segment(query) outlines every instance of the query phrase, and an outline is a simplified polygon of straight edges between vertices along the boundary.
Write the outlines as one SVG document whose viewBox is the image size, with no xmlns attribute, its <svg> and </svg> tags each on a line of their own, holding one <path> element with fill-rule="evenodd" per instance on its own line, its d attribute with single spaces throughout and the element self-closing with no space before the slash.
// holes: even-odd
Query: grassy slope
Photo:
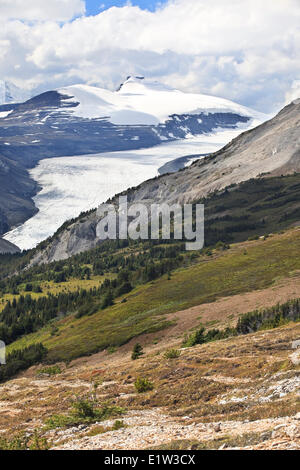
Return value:
<svg viewBox="0 0 300 470">
<path fill-rule="evenodd" d="M 232 242 L 237 242 L 246 240 L 255 235 L 263 235 L 266 233 L 277 232 L 299 222 L 300 214 L 300 174 L 295 174 L 284 177 L 266 178 L 258 178 L 247 181 L 239 185 L 230 187 L 226 190 L 212 195 L 205 201 L 206 227 L 205 239 L 208 244 L 214 244 L 220 240 Z"/>
<path fill-rule="evenodd" d="M 71 279 L 66 282 L 62 283 L 55 283 L 52 281 L 46 281 L 38 282 L 42 290 L 42 293 L 26 292 L 24 284 L 20 290 L 20 295 L 5 294 L 0 300 L 0 313 L 3 309 L 7 301 L 12 301 L 15 297 L 16 301 L 21 295 L 26 296 L 28 293 L 34 299 L 47 296 L 47 294 L 57 295 L 61 293 L 65 293 L 76 292 L 77 290 L 84 289 L 88 290 L 101 285 L 105 279 L 111 279 L 116 276 L 112 274 L 107 274 L 104 276 L 93 276 L 90 280 L 82 279 Z"/>
<path fill-rule="evenodd" d="M 276 280 L 300 269 L 300 230 L 292 230 L 283 234 L 274 236 L 264 241 L 260 240 L 236 245 L 230 250 L 220 254 L 212 259 L 200 258 L 194 266 L 177 270 L 169 281 L 166 276 L 159 280 L 137 288 L 127 296 L 127 303 L 117 302 L 114 306 L 99 312 L 90 317 L 84 317 L 78 320 L 72 316 L 66 318 L 57 324 L 59 328 L 59 336 L 50 336 L 50 325 L 39 332 L 21 339 L 12 345 L 8 349 L 18 348 L 41 340 L 49 349 L 49 359 L 54 360 L 68 360 L 104 349 L 110 346 L 118 346 L 145 332 L 159 329 L 167 326 L 163 315 L 207 302 L 211 302 L 221 297 L 255 290 L 269 286 Z"/>
</svg>

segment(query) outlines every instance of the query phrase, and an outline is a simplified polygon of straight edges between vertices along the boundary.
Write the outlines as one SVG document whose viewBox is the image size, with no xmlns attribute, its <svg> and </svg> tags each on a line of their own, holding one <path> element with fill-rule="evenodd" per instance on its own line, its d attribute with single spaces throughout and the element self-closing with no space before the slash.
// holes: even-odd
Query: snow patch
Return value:
<svg viewBox="0 0 300 470">
<path fill-rule="evenodd" d="M 3 118 L 5 118 L 10 115 L 13 111 L 14 110 L 12 110 L 8 111 L 0 112 L 0 119 Z"/>
</svg>

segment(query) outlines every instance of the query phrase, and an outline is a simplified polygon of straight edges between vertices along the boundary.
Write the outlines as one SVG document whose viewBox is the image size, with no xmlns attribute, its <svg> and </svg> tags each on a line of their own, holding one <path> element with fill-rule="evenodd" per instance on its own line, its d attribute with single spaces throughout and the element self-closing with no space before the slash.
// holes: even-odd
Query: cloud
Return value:
<svg viewBox="0 0 300 470">
<path fill-rule="evenodd" d="M 283 105 L 294 81 L 300 76 L 300 0 L 244 0 L 215 0 L 211 2 L 204 0 L 171 0 L 165 5 L 152 12 L 129 5 L 119 8 L 113 7 L 95 16 L 81 17 L 63 24 L 51 20 L 65 14 L 62 6 L 56 16 L 53 9 L 48 11 L 48 21 L 33 24 L 15 20 L 6 21 L 0 28 L 0 77 L 11 80 L 16 84 L 41 90 L 81 82 L 114 88 L 129 74 L 142 74 L 186 91 L 208 93 L 232 99 L 266 112 L 275 111 Z M 79 11 L 81 2 L 64 0 L 64 6 L 70 4 L 70 18 Z M 34 0 L 25 4 L 38 5 L 42 3 Z M 52 0 L 52 6 L 63 3 Z"/>
<path fill-rule="evenodd" d="M 28 21 L 42 21 L 51 20 L 61 22 L 69 20 L 78 15 L 81 15 L 85 13 L 85 1 L 81 0 L 52 0 L 48 1 L 42 0 L 1 0 L 0 7 L 0 16 L 2 20 L 16 19 Z"/>
<path fill-rule="evenodd" d="M 295 100 L 300 99 L 300 79 L 296 79 L 292 84 L 291 89 L 287 91 L 286 96 L 286 104 L 287 104 Z"/>
</svg>

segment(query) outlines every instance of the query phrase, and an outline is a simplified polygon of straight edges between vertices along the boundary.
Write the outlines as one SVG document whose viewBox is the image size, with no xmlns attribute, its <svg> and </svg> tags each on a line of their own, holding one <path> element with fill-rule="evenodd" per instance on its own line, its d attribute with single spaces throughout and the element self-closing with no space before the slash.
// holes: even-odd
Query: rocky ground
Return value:
<svg viewBox="0 0 300 470">
<path fill-rule="evenodd" d="M 164 355 L 168 343 L 156 344 L 148 345 L 145 356 L 136 361 L 131 361 L 129 349 L 125 347 L 112 354 L 105 353 L 76 361 L 68 365 L 60 364 L 61 373 L 51 377 L 47 374 L 39 374 L 39 367 L 32 368 L 21 377 L 2 385 L 0 389 L 0 425 L 2 437 L 37 431 L 40 436 L 46 438 L 51 449 L 101 449 L 105 450 L 134 449 L 300 449 L 300 385 L 299 350 L 292 349 L 292 341 L 300 339 L 300 324 L 291 324 L 281 328 L 182 350 L 179 358 L 167 359 Z M 73 398 L 91 393 L 96 382 L 98 404 L 109 403 L 123 408 L 122 415 L 91 424 L 84 423 L 68 427 L 46 428 L 45 424 L 48 418 L 56 414 L 68 415 Z M 148 378 L 154 384 L 154 389 L 145 393 L 137 393 L 134 384 L 137 377 Z M 116 419 L 120 423 L 116 429 Z"/>
</svg>

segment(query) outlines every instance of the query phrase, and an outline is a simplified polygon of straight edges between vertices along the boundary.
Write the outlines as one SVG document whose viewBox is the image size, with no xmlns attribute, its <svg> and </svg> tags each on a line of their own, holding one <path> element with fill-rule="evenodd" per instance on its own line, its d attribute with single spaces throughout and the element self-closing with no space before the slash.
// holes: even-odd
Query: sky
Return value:
<svg viewBox="0 0 300 470">
<path fill-rule="evenodd" d="M 186 92 L 204 93 L 227 98 L 266 113 L 275 112 L 291 100 L 300 97 L 300 0 L 166 0 L 157 2 L 153 0 L 47 0 L 0 0 L 0 80 L 6 80 L 35 94 L 44 91 L 78 83 L 85 83 L 114 90 L 129 75 L 142 75 Z"/>
<path fill-rule="evenodd" d="M 125 0 L 108 0 L 104 1 L 98 0 L 86 0 L 86 14 L 89 16 L 98 14 L 98 13 L 107 9 L 113 6 L 122 7 L 129 3 Z M 168 0 L 131 0 L 131 4 L 134 6 L 138 6 L 142 9 L 146 9 L 150 11 L 155 11 L 155 9 L 161 5 L 165 4 Z"/>
</svg>

